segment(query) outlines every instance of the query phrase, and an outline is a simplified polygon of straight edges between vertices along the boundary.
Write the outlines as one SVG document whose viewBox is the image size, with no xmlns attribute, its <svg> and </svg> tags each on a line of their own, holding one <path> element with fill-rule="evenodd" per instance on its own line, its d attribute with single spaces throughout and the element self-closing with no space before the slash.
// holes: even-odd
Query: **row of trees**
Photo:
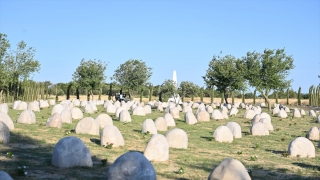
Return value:
<svg viewBox="0 0 320 180">
<path fill-rule="evenodd" d="M 287 56 L 284 49 L 269 50 L 271 49 L 265 49 L 263 53 L 254 52 L 248 52 L 243 58 L 237 58 L 231 55 L 221 56 L 214 55 L 212 60 L 210 61 L 209 66 L 205 75 L 203 78 L 208 87 L 216 86 L 218 91 L 223 92 L 227 104 L 228 93 L 236 90 L 245 91 L 250 86 L 256 89 L 262 96 L 268 105 L 270 111 L 271 109 L 269 94 L 273 91 L 277 91 L 289 88 L 292 81 L 286 79 L 290 70 L 294 68 L 292 56 Z"/>
</svg>

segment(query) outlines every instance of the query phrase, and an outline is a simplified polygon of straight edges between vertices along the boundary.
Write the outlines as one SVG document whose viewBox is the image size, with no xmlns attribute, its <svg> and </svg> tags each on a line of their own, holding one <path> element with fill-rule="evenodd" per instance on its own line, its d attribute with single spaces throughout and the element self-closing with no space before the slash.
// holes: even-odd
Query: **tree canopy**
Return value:
<svg viewBox="0 0 320 180">
<path fill-rule="evenodd" d="M 139 89 L 141 85 L 146 85 L 149 79 L 152 75 L 152 68 L 148 67 L 147 67 L 146 63 L 141 60 L 139 60 L 129 59 L 129 60 L 119 66 L 115 71 L 113 78 L 116 81 L 122 86 L 123 86 L 129 89 L 129 95 L 131 99 L 134 98 L 134 90 L 135 90 Z"/>
<path fill-rule="evenodd" d="M 189 96 L 187 97 L 195 96 L 199 90 L 200 87 L 192 82 L 188 81 L 182 81 L 179 86 L 179 89 L 181 94 L 181 98 L 184 99 L 184 97 Z"/>
<path fill-rule="evenodd" d="M 97 59 L 91 60 L 91 59 L 87 61 L 84 59 L 82 59 L 79 66 L 78 66 L 76 70 L 73 74 L 73 80 L 80 86 L 87 89 L 88 93 L 92 96 L 92 101 L 93 99 L 93 90 L 99 89 L 101 85 L 102 85 L 106 78 L 104 74 L 105 71 L 107 67 L 107 63 L 104 62 L 100 60 L 95 60 Z"/>
<path fill-rule="evenodd" d="M 166 79 L 159 88 L 160 88 L 159 93 L 159 100 L 162 101 L 162 98 L 165 97 L 169 97 L 174 96 L 175 99 L 176 97 L 174 95 L 178 94 L 178 90 L 176 86 L 176 82 L 175 81 Z"/>
<path fill-rule="evenodd" d="M 230 90 L 230 92 L 234 90 L 240 90 L 245 89 L 246 86 L 244 77 L 241 72 L 238 71 L 237 64 L 239 63 L 239 59 L 238 59 L 231 55 L 227 55 L 223 57 L 215 55 L 214 55 L 212 59 L 209 63 L 209 66 L 206 72 L 206 74 L 203 78 L 207 86 L 210 87 L 216 86 L 218 91 L 219 91 L 224 94 L 225 100 L 227 104 L 228 102 L 227 100 L 228 96 L 227 94 Z"/>
<path fill-rule="evenodd" d="M 269 106 L 269 110 L 271 110 L 270 102 L 269 101 L 268 96 L 271 90 L 284 89 L 289 88 L 292 81 L 286 79 L 289 74 L 289 71 L 294 68 L 293 60 L 292 56 L 287 56 L 284 49 L 277 49 L 275 50 L 265 49 L 263 53 L 253 52 L 248 52 L 246 56 L 241 59 L 241 63 L 239 64 L 239 68 L 243 73 L 248 81 L 250 86 L 255 87 L 262 95 Z"/>
<path fill-rule="evenodd" d="M 40 62 L 34 58 L 36 50 L 32 47 L 27 47 L 27 45 L 23 40 L 17 44 L 17 49 L 9 51 L 10 45 L 6 35 L 0 33 L 0 103 L 2 100 L 2 94 L 4 90 L 8 90 L 10 85 L 10 93 L 14 94 L 14 99 L 17 99 L 17 93 L 19 89 L 19 81 L 29 79 L 32 73 L 40 71 Z"/>
</svg>

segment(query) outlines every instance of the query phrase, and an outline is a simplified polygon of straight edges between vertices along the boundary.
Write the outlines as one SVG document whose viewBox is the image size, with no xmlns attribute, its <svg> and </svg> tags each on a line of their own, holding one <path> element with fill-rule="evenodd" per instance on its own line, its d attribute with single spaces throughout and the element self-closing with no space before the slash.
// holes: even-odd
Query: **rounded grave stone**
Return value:
<svg viewBox="0 0 320 180">
<path fill-rule="evenodd" d="M 17 105 L 16 110 L 27 110 L 28 108 L 28 104 L 26 102 L 22 101 Z"/>
<path fill-rule="evenodd" d="M 153 134 L 144 151 L 144 156 L 150 161 L 165 161 L 169 160 L 169 145 L 167 140 L 165 136 L 161 134 Z"/>
<path fill-rule="evenodd" d="M 303 109 L 300 110 L 301 116 L 305 116 L 306 114 L 305 110 Z"/>
<path fill-rule="evenodd" d="M 50 101 L 49 99 L 49 105 L 56 105 L 56 104 L 55 100 L 51 99 Z"/>
<path fill-rule="evenodd" d="M 201 110 L 203 111 L 199 111 L 196 115 L 196 117 L 197 121 L 202 122 L 209 122 L 210 120 L 210 114 L 205 110 Z"/>
<path fill-rule="evenodd" d="M 84 113 L 93 114 L 94 112 L 94 110 L 92 104 L 89 103 L 85 105 L 84 108 Z"/>
<path fill-rule="evenodd" d="M 111 117 L 107 114 L 101 113 L 103 114 L 98 115 L 95 119 L 99 124 L 100 128 L 104 128 L 106 125 L 113 125 L 113 122 Z"/>
<path fill-rule="evenodd" d="M 209 114 L 213 112 L 213 110 L 214 110 L 212 106 L 208 106 L 207 105 L 206 110 Z"/>
<path fill-rule="evenodd" d="M 226 126 L 220 126 L 214 131 L 213 136 L 215 139 L 215 141 L 222 142 L 232 142 L 233 140 L 233 135 L 230 129 Z"/>
<path fill-rule="evenodd" d="M 93 165 L 90 152 L 88 148 L 86 146 L 79 138 L 73 136 L 69 136 L 59 140 L 59 142 L 55 145 L 52 156 L 52 160 L 51 162 L 53 166 L 64 168 L 77 167 L 77 166 L 92 167 Z"/>
<path fill-rule="evenodd" d="M 143 107 L 138 105 L 139 106 L 135 107 L 132 114 L 134 115 L 141 116 L 145 116 L 145 112 Z"/>
<path fill-rule="evenodd" d="M 300 118 L 301 116 L 301 115 L 300 111 L 296 108 L 294 110 L 293 117 Z"/>
<path fill-rule="evenodd" d="M 274 129 L 272 124 L 270 120 L 271 119 L 264 118 L 262 118 L 258 121 L 265 124 L 269 131 L 273 131 Z"/>
<path fill-rule="evenodd" d="M 166 113 L 164 116 L 164 118 L 167 122 L 167 126 L 169 127 L 173 127 L 176 126 L 174 119 L 170 113 Z"/>
<path fill-rule="evenodd" d="M 269 131 L 267 127 L 264 123 L 260 122 L 256 122 L 258 123 L 253 124 L 251 127 L 250 131 L 253 136 L 264 136 L 269 135 Z"/>
<path fill-rule="evenodd" d="M 110 180 L 156 180 L 156 172 L 152 164 L 151 163 L 142 153 L 138 152 L 127 152 L 116 159 L 114 163 L 109 167 L 107 175 L 107 179 Z"/>
<path fill-rule="evenodd" d="M 290 142 L 290 143 L 288 147 L 288 153 L 291 155 L 289 156 L 297 157 L 295 156 L 304 157 L 315 157 L 315 148 L 312 142 L 308 139 L 304 137 L 299 137 Z"/>
<path fill-rule="evenodd" d="M 167 129 L 167 121 L 163 118 L 165 117 L 158 117 L 155 121 L 155 123 L 154 121 L 157 131 L 167 131 L 168 127 Z"/>
<path fill-rule="evenodd" d="M 165 135 L 169 145 L 169 147 L 176 148 L 178 148 L 187 149 L 188 145 L 188 138 L 187 133 L 183 130 L 179 128 L 175 128 L 170 130 Z"/>
<path fill-rule="evenodd" d="M 230 111 L 230 116 L 235 115 L 237 115 L 238 111 L 239 112 L 237 108 L 236 107 L 232 107 Z"/>
<path fill-rule="evenodd" d="M 115 113 L 116 118 L 120 119 L 119 118 L 119 115 L 121 111 L 126 110 L 124 107 L 118 107 Z"/>
<path fill-rule="evenodd" d="M 208 180 L 251 180 L 251 178 L 247 170 L 242 163 L 238 160 L 230 158 L 226 158 L 216 167 L 212 170 L 208 178 Z"/>
<path fill-rule="evenodd" d="M 151 114 L 152 110 L 151 112 L 151 106 L 150 105 L 146 105 L 143 107 L 144 109 L 145 114 Z"/>
<path fill-rule="evenodd" d="M 72 122 L 72 115 L 71 111 L 65 109 L 65 110 L 62 111 L 60 115 L 61 117 L 62 123 L 66 123 L 71 124 Z"/>
<path fill-rule="evenodd" d="M 280 109 L 277 107 L 275 107 L 272 111 L 273 116 L 274 115 L 279 113 Z"/>
<path fill-rule="evenodd" d="M 13 180 L 11 176 L 6 172 L 4 171 L 0 171 L 0 179 L 3 180 Z"/>
<path fill-rule="evenodd" d="M 124 146 L 124 140 L 122 135 L 117 127 L 113 125 L 106 125 L 102 130 L 101 132 L 100 139 L 101 146 L 113 143 L 112 147 L 115 147 Z"/>
<path fill-rule="evenodd" d="M 20 115 L 17 121 L 17 123 L 28 124 L 32 124 L 36 123 L 36 117 L 33 111 L 29 110 L 24 110 Z"/>
<path fill-rule="evenodd" d="M 71 110 L 72 118 L 77 120 L 78 119 L 82 119 L 83 117 L 83 112 L 77 107 L 75 107 Z"/>
<path fill-rule="evenodd" d="M 61 113 L 64 109 L 63 105 L 59 104 L 55 104 L 57 105 L 54 105 L 52 109 L 51 114 L 52 115 L 56 113 L 62 114 Z"/>
<path fill-rule="evenodd" d="M 109 113 L 115 113 L 116 111 L 116 106 L 112 104 L 109 104 L 106 108 L 106 112 Z"/>
<path fill-rule="evenodd" d="M 12 120 L 9 115 L 3 112 L 0 112 L 0 121 L 4 122 L 7 126 L 8 126 L 9 130 L 14 130 L 14 124 Z"/>
<path fill-rule="evenodd" d="M 8 114 L 8 108 L 7 104 L 0 104 L 0 114 L 1 112 L 7 114 Z"/>
<path fill-rule="evenodd" d="M 226 126 L 230 129 L 235 139 L 236 138 L 241 138 L 242 136 L 241 126 L 236 122 L 228 122 Z"/>
<path fill-rule="evenodd" d="M 151 119 L 147 119 L 143 122 L 142 127 L 142 133 L 146 133 L 149 132 L 151 134 L 157 134 L 157 129 L 153 120 Z"/>
<path fill-rule="evenodd" d="M 172 109 L 171 107 L 169 111 L 173 118 L 180 118 L 179 112 L 180 112 L 178 108 L 177 107 L 173 107 Z"/>
<path fill-rule="evenodd" d="M 0 144 L 9 144 L 10 140 L 10 131 L 8 127 L 4 122 L 0 121 Z"/>
<path fill-rule="evenodd" d="M 228 112 L 227 108 L 223 108 L 221 112 L 222 115 L 224 119 L 228 119 Z"/>
<path fill-rule="evenodd" d="M 255 112 L 252 110 L 250 109 L 246 111 L 244 115 L 244 118 L 247 119 L 253 119 L 254 115 L 255 117 Z"/>
<path fill-rule="evenodd" d="M 184 119 L 187 124 L 196 124 L 197 122 L 197 120 L 195 116 L 192 112 L 187 112 L 186 114 L 185 112 Z"/>
<path fill-rule="evenodd" d="M 39 104 L 40 108 L 48 108 L 49 106 L 49 104 L 47 100 L 43 101 L 40 101 L 40 106 Z"/>
<path fill-rule="evenodd" d="M 131 122 L 132 120 L 130 114 L 128 110 L 122 110 L 119 115 L 119 121 L 122 122 Z"/>
<path fill-rule="evenodd" d="M 222 120 L 223 119 L 223 115 L 222 114 L 219 110 L 216 109 L 212 112 L 211 117 L 212 119 L 217 120 Z"/>
<path fill-rule="evenodd" d="M 252 124 L 254 124 L 260 121 L 261 117 L 261 115 L 260 114 L 256 114 L 253 118 L 252 120 Z"/>
<path fill-rule="evenodd" d="M 192 112 L 192 108 L 190 106 L 186 105 L 183 106 L 183 111 L 181 111 L 185 113 L 188 112 Z"/>
<path fill-rule="evenodd" d="M 14 101 L 12 105 L 12 109 L 15 109 L 16 111 L 16 109 L 18 105 L 18 103 L 19 105 L 21 101 L 19 99 L 18 101 Z"/>
<path fill-rule="evenodd" d="M 318 115 L 317 119 L 317 123 L 320 123 L 320 115 Z"/>
<path fill-rule="evenodd" d="M 319 137 L 320 132 L 319 131 L 318 127 L 312 127 L 309 131 L 307 135 L 307 138 L 311 140 L 318 140 L 316 141 L 320 140 Z"/>
<path fill-rule="evenodd" d="M 78 134 L 84 134 L 99 135 L 99 125 L 97 121 L 91 117 L 86 117 L 84 118 L 78 122 L 76 126 L 75 131 Z"/>
<path fill-rule="evenodd" d="M 288 107 L 286 107 L 284 108 L 285 112 L 289 113 L 290 112 L 290 108 Z"/>
<path fill-rule="evenodd" d="M 310 110 L 309 112 L 309 116 L 316 117 L 316 114 L 314 110 Z"/>
<path fill-rule="evenodd" d="M 284 109 L 281 109 L 278 113 L 278 117 L 283 118 L 287 118 L 287 114 Z"/>
<path fill-rule="evenodd" d="M 268 113 L 264 112 L 263 111 L 260 115 L 261 118 L 269 119 L 271 123 L 271 117 Z"/>
<path fill-rule="evenodd" d="M 163 112 L 163 108 L 162 103 L 159 103 L 157 107 L 157 111 Z"/>
<path fill-rule="evenodd" d="M 48 127 L 52 127 L 61 128 L 62 126 L 62 119 L 59 113 L 56 113 L 52 115 L 48 118 L 46 125 Z"/>
</svg>

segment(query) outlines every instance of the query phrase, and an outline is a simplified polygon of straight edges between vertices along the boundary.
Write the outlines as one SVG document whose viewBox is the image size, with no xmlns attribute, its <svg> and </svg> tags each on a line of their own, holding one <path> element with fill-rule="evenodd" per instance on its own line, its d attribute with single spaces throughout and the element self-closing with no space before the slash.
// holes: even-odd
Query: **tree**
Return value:
<svg viewBox="0 0 320 180">
<path fill-rule="evenodd" d="M 231 55 L 227 55 L 223 57 L 218 56 L 214 55 L 212 60 L 210 61 L 209 66 L 209 67 L 206 72 L 206 75 L 202 77 L 207 85 L 207 86 L 212 87 L 213 85 L 217 87 L 217 90 L 223 93 L 224 98 L 226 103 L 228 104 L 228 94 L 226 94 L 230 91 L 236 90 L 240 90 L 245 88 L 245 80 L 241 73 L 237 68 L 237 66 L 239 59 L 237 59 L 233 56 Z"/>
<path fill-rule="evenodd" d="M 159 95 L 159 99 L 161 102 L 163 97 L 168 97 L 172 96 L 174 97 L 176 103 L 176 98 L 178 97 L 173 95 L 178 95 L 178 90 L 176 86 L 176 82 L 172 80 L 165 80 L 161 86 L 160 85 Z"/>
<path fill-rule="evenodd" d="M 256 90 L 255 88 L 253 95 L 253 105 L 256 105 Z"/>
<path fill-rule="evenodd" d="M 286 55 L 286 54 L 284 49 L 279 49 L 275 50 L 265 49 L 262 54 L 255 52 L 248 52 L 246 56 L 242 58 L 241 63 L 238 64 L 238 67 L 248 81 L 250 86 L 255 87 L 257 91 L 259 91 L 265 100 L 268 105 L 270 112 L 271 110 L 271 106 L 270 101 L 268 97 L 271 90 L 284 89 L 290 87 L 291 80 L 286 80 L 290 70 L 294 68 L 293 61 L 293 57 Z"/>
<path fill-rule="evenodd" d="M 5 49 L 9 47 L 8 42 L 5 38 L 5 35 L 1 35 L 1 47 L 1 58 L 0 62 L 1 70 L 2 71 L 0 80 L 3 86 L 8 89 L 10 85 L 10 92 L 16 101 L 20 93 L 19 88 L 21 89 L 20 82 L 23 80 L 28 80 L 32 73 L 40 71 L 40 65 L 39 61 L 34 59 L 35 54 L 36 50 L 32 47 L 27 47 L 27 45 L 23 40 L 17 44 L 17 49 L 13 50 L 8 54 Z M 2 91 L 0 96 L 2 96 Z"/>
<path fill-rule="evenodd" d="M 298 90 L 297 101 L 298 105 L 301 106 L 301 88 L 300 86 Z"/>
<path fill-rule="evenodd" d="M 5 34 L 0 33 L 0 103 L 2 103 L 2 96 L 4 89 L 5 91 L 5 86 L 7 82 L 7 72 L 5 66 L 5 57 L 10 46 L 9 40 L 7 40 L 7 35 Z"/>
<path fill-rule="evenodd" d="M 100 60 L 91 60 L 91 59 L 87 61 L 84 59 L 82 59 L 79 66 L 78 66 L 76 70 L 73 74 L 73 80 L 82 87 L 86 88 L 88 93 L 88 95 L 92 95 L 92 101 L 94 97 L 93 90 L 99 89 L 103 83 L 105 81 L 106 77 L 104 74 L 108 64 Z"/>
<path fill-rule="evenodd" d="M 139 60 L 129 59 L 129 60 L 119 66 L 115 71 L 113 78 L 115 80 L 122 86 L 127 87 L 129 91 L 129 96 L 132 100 L 134 97 L 134 90 L 139 90 L 141 85 L 146 85 L 147 82 L 152 75 L 152 71 L 151 73 L 152 68 L 146 66 L 146 63 L 141 60 Z"/>
<path fill-rule="evenodd" d="M 184 101 L 184 97 L 189 96 L 187 97 L 192 97 L 197 94 L 198 90 L 199 90 L 199 86 L 193 83 L 194 82 L 186 81 L 182 81 L 179 86 L 179 89 L 181 96 L 182 101 Z"/>
</svg>

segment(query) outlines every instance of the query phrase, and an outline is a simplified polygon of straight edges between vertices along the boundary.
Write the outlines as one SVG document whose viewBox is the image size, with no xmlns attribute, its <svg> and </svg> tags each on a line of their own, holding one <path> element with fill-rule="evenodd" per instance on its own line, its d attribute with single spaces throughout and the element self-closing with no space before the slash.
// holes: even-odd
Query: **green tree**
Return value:
<svg viewBox="0 0 320 180">
<path fill-rule="evenodd" d="M 159 100 L 162 101 L 164 97 L 167 98 L 171 97 L 172 95 L 174 98 L 176 103 L 176 100 L 177 96 L 173 96 L 178 94 L 178 90 L 176 86 L 176 83 L 174 81 L 170 80 L 165 80 L 161 86 L 160 85 L 159 96 Z"/>
<path fill-rule="evenodd" d="M 8 73 L 5 64 L 5 57 L 7 54 L 8 49 L 10 48 L 10 44 L 8 38 L 7 40 L 7 35 L 5 34 L 0 33 L 0 103 L 2 103 L 2 97 L 3 92 L 6 88 L 8 81 Z"/>
<path fill-rule="evenodd" d="M 73 74 L 73 80 L 82 87 L 87 89 L 88 93 L 88 95 L 91 95 L 93 101 L 94 97 L 93 90 L 100 89 L 101 85 L 105 82 L 106 77 L 104 74 L 108 64 L 100 60 L 91 60 L 91 59 L 87 61 L 84 59 L 82 59 L 79 66 L 78 66 L 76 70 Z"/>
<path fill-rule="evenodd" d="M 212 87 L 213 85 L 217 87 L 217 90 L 223 93 L 225 101 L 228 105 L 228 94 L 229 90 L 230 92 L 234 90 L 240 90 L 245 88 L 245 80 L 241 73 L 238 69 L 237 66 L 239 59 L 237 59 L 233 56 L 231 55 L 227 55 L 223 57 L 218 56 L 214 55 L 212 60 L 210 61 L 209 66 L 209 67 L 206 72 L 206 75 L 202 77 L 207 85 L 208 86 Z"/>
<path fill-rule="evenodd" d="M 182 101 L 184 101 L 184 97 L 194 97 L 197 93 L 199 91 L 200 87 L 192 82 L 188 81 L 182 81 L 179 86 L 179 89 Z"/>
<path fill-rule="evenodd" d="M 256 105 L 256 90 L 255 88 L 253 95 L 253 105 Z"/>
<path fill-rule="evenodd" d="M 255 87 L 261 94 L 265 100 L 268 105 L 270 112 L 271 110 L 271 106 L 270 101 L 268 97 L 271 90 L 275 90 L 280 88 L 283 89 L 290 87 L 291 80 L 286 80 L 290 70 L 294 68 L 293 61 L 293 57 L 286 55 L 286 54 L 284 49 L 279 49 L 275 50 L 265 49 L 262 54 L 255 52 L 248 52 L 246 56 L 242 58 L 241 62 L 238 66 L 239 70 L 243 73 L 248 81 L 250 86 Z"/>
<path fill-rule="evenodd" d="M 134 97 L 134 91 L 140 89 L 140 86 L 144 86 L 152 75 L 152 71 L 151 73 L 152 68 L 146 66 L 146 63 L 141 60 L 139 60 L 129 59 L 129 60 L 119 66 L 115 71 L 113 78 L 115 80 L 122 86 L 127 87 L 129 91 L 129 96 L 132 100 Z"/>
<path fill-rule="evenodd" d="M 215 102 L 214 101 L 214 86 L 212 86 L 211 89 L 211 96 L 210 94 L 211 103 Z"/>
</svg>

